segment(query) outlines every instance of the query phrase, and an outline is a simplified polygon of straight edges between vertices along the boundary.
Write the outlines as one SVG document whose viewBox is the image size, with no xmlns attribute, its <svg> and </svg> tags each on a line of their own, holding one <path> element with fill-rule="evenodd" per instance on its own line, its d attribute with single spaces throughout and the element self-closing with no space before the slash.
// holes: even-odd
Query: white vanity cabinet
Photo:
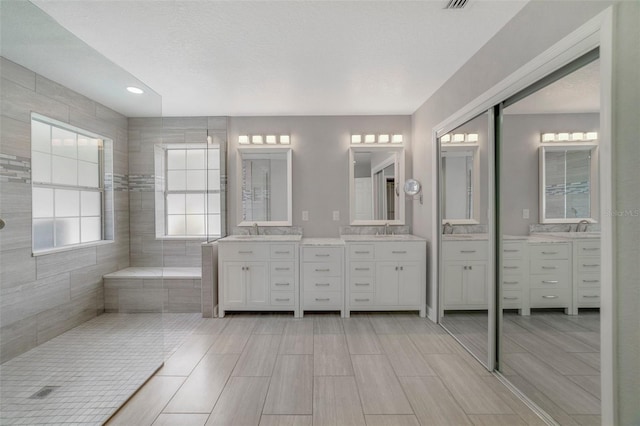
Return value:
<svg viewBox="0 0 640 426">
<path fill-rule="evenodd" d="M 298 255 L 298 243 L 294 242 L 244 241 L 233 240 L 229 242 L 223 240 L 219 241 L 219 316 L 224 317 L 226 311 L 293 311 L 295 316 L 299 316 Z"/>
<path fill-rule="evenodd" d="M 488 310 L 488 249 L 486 240 L 474 241 L 444 240 L 443 245 L 443 258 L 447 260 L 443 262 L 443 287 L 444 293 L 442 301 L 443 305 L 442 310 Z"/>
<path fill-rule="evenodd" d="M 578 314 L 578 308 L 600 308 L 601 267 L 600 246 L 600 238 L 591 238 L 575 241 L 573 244 L 574 265 L 573 272 L 574 276 L 573 307 L 573 314 Z"/>
<path fill-rule="evenodd" d="M 572 312 L 572 294 L 571 269 L 572 261 L 571 242 L 547 242 L 545 243 L 529 243 L 529 257 L 530 279 L 529 284 L 530 308 L 565 308 L 566 313 Z"/>
<path fill-rule="evenodd" d="M 346 248 L 347 262 L 347 282 L 345 304 L 345 314 L 348 318 L 350 311 L 357 310 L 377 311 L 386 310 L 418 310 L 422 318 L 426 315 L 426 241 L 415 238 L 408 241 L 396 241 L 348 242 Z"/>
<path fill-rule="evenodd" d="M 529 301 L 528 264 L 527 244 L 523 241 L 503 241 L 503 258 L 501 282 L 502 300 L 502 309 L 518 309 L 521 315 L 530 315 Z"/>
<path fill-rule="evenodd" d="M 339 311 L 344 318 L 344 244 L 341 240 L 331 241 L 334 239 L 311 239 L 307 241 L 303 240 L 300 250 L 301 311 Z"/>
</svg>

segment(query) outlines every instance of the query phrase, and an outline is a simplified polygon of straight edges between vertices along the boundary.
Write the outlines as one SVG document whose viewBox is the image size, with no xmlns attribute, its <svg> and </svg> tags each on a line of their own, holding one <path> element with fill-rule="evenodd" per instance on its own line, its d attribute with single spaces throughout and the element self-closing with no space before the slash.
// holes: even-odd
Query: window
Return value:
<svg viewBox="0 0 640 426">
<path fill-rule="evenodd" d="M 220 151 L 219 145 L 204 144 L 160 145 L 160 153 L 156 153 L 156 167 L 161 176 L 165 176 L 162 191 L 163 197 L 160 201 L 163 207 L 156 210 L 156 233 L 158 238 L 194 238 L 221 237 Z M 165 165 L 163 169 L 161 162 Z"/>
<path fill-rule="evenodd" d="M 104 240 L 107 233 L 104 228 L 105 210 L 105 190 L 104 186 L 105 150 L 110 151 L 111 141 L 101 136 L 34 114 L 31 121 L 32 165 L 32 247 L 34 253 L 83 244 L 94 243 Z"/>
</svg>

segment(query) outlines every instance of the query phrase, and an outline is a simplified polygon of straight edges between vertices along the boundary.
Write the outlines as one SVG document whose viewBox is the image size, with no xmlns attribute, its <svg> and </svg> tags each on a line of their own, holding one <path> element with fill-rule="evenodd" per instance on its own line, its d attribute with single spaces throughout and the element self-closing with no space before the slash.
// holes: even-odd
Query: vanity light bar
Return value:
<svg viewBox="0 0 640 426">
<path fill-rule="evenodd" d="M 469 134 L 461 133 L 456 133 L 454 134 L 450 133 L 444 135 L 440 137 L 440 142 L 445 144 L 450 143 L 478 143 L 479 139 L 479 133 L 467 133 Z"/>
<path fill-rule="evenodd" d="M 275 145 L 279 144 L 284 145 L 290 145 L 290 135 L 278 135 L 280 136 L 272 135 L 240 135 L 238 138 L 238 143 L 242 145 L 247 145 L 251 144 L 256 145 L 261 145 L 265 144 L 270 145 Z"/>
<path fill-rule="evenodd" d="M 385 133 L 383 134 L 378 134 L 376 137 L 376 134 L 351 134 L 351 144 L 362 144 L 360 143 L 372 144 L 376 143 L 381 144 L 393 143 L 394 144 L 399 144 L 403 143 L 403 134 L 389 134 Z"/>
<path fill-rule="evenodd" d="M 557 133 L 541 133 L 541 143 L 560 142 L 574 142 L 593 141 L 598 139 L 598 132 L 561 132 Z"/>
</svg>

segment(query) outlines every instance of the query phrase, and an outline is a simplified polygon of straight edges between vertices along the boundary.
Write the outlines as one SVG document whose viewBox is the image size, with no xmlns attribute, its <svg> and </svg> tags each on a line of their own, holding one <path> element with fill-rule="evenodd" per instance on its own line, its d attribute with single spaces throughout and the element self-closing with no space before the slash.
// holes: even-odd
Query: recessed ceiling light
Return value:
<svg viewBox="0 0 640 426">
<path fill-rule="evenodd" d="M 130 93 L 137 94 L 143 94 L 144 92 L 143 90 L 137 87 L 133 86 L 130 86 L 126 88 Z"/>
</svg>

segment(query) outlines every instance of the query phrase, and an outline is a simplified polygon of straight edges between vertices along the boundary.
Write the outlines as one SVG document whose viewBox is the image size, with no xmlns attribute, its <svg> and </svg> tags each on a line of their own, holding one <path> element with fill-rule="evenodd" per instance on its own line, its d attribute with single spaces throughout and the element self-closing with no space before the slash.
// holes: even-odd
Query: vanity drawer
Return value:
<svg viewBox="0 0 640 426">
<path fill-rule="evenodd" d="M 341 283 L 342 281 L 341 277 L 325 277 L 307 276 L 305 273 L 303 280 L 303 284 L 305 292 L 332 291 L 341 291 L 342 287 Z"/>
<path fill-rule="evenodd" d="M 581 307 L 587 307 L 591 306 L 596 307 L 600 305 L 600 288 L 590 288 L 588 289 L 578 289 L 578 305 Z"/>
<path fill-rule="evenodd" d="M 570 246 L 565 243 L 555 243 L 553 244 L 538 244 L 530 246 L 530 256 L 532 260 L 553 259 L 569 259 Z"/>
<path fill-rule="evenodd" d="M 220 250 L 223 254 L 225 259 L 234 260 L 265 260 L 269 258 L 269 244 L 253 243 L 222 243 L 220 246 Z"/>
<path fill-rule="evenodd" d="M 313 291 L 306 292 L 305 290 L 304 297 L 304 305 L 305 309 L 312 309 L 315 307 L 331 307 L 342 308 L 343 296 L 343 292 L 311 292 Z"/>
<path fill-rule="evenodd" d="M 570 302 L 571 291 L 568 289 L 530 289 L 530 306 L 533 308 L 564 308 L 569 306 Z"/>
<path fill-rule="evenodd" d="M 503 259 L 522 259 L 524 255 L 524 242 L 503 242 Z"/>
<path fill-rule="evenodd" d="M 364 276 L 373 277 L 375 270 L 375 266 L 374 262 L 350 262 L 349 269 L 350 275 L 351 277 L 360 276 Z"/>
<path fill-rule="evenodd" d="M 560 275 L 548 276 L 541 276 L 543 275 L 535 276 L 530 276 L 529 286 L 531 289 L 538 288 L 536 289 L 559 288 L 570 288 L 571 284 L 568 277 L 568 274 L 558 274 Z"/>
<path fill-rule="evenodd" d="M 530 270 L 530 274 L 544 274 L 546 275 L 551 274 L 555 275 L 562 274 L 567 274 L 569 271 L 569 264 L 568 260 L 542 259 L 531 259 Z"/>
<path fill-rule="evenodd" d="M 350 283 L 350 292 L 355 293 L 370 292 L 374 290 L 374 281 L 373 277 L 354 277 Z"/>
<path fill-rule="evenodd" d="M 483 260 L 487 259 L 488 247 L 487 241 L 443 241 L 443 257 L 448 260 L 461 260 L 465 261 L 474 260 Z"/>
<path fill-rule="evenodd" d="M 364 259 L 373 259 L 375 254 L 374 249 L 374 244 L 349 244 L 349 257 L 351 260 Z"/>
<path fill-rule="evenodd" d="M 578 266 L 578 272 L 583 273 L 591 273 L 591 272 L 599 274 L 601 269 L 600 266 L 600 257 L 590 258 L 586 257 L 582 257 L 577 260 Z"/>
<path fill-rule="evenodd" d="M 270 247 L 270 253 L 271 259 L 295 259 L 295 244 L 271 244 Z"/>
<path fill-rule="evenodd" d="M 504 290 L 502 297 L 502 307 L 505 309 L 520 309 L 523 303 L 522 291 L 514 290 Z"/>
<path fill-rule="evenodd" d="M 599 240 L 597 241 L 581 241 L 577 242 L 578 248 L 577 252 L 579 256 L 585 255 L 586 256 L 600 256 L 601 250 L 601 245 Z"/>
<path fill-rule="evenodd" d="M 377 259 L 392 260 L 407 260 L 424 261 L 425 259 L 424 248 L 424 243 L 398 242 L 387 242 L 385 243 L 377 243 L 375 250 Z"/>
<path fill-rule="evenodd" d="M 325 247 L 303 247 L 303 261 L 308 262 L 340 262 L 343 256 L 342 253 L 342 249 L 333 247 L 329 248 Z"/>
<path fill-rule="evenodd" d="M 502 282 L 502 289 L 506 291 L 511 290 L 518 290 L 523 288 L 525 281 L 523 277 L 521 276 L 517 276 L 519 277 L 505 277 Z"/>
<path fill-rule="evenodd" d="M 303 273 L 305 278 L 310 277 L 319 277 L 336 276 L 340 276 L 342 272 L 340 263 L 336 262 L 317 262 L 312 263 L 303 263 Z"/>
<path fill-rule="evenodd" d="M 355 293 L 350 295 L 350 306 L 369 306 L 374 305 L 375 301 L 374 293 Z"/>
<path fill-rule="evenodd" d="M 272 277 L 270 281 L 270 286 L 271 290 L 276 291 L 294 291 L 294 280 L 293 276 L 287 277 L 277 276 L 279 277 Z"/>
<path fill-rule="evenodd" d="M 295 272 L 294 262 L 270 262 L 271 277 L 278 276 L 293 276 Z"/>
<path fill-rule="evenodd" d="M 294 292 L 285 292 L 275 291 L 271 293 L 271 305 L 278 306 L 293 306 L 295 303 Z"/>
<path fill-rule="evenodd" d="M 524 260 L 518 260 L 504 259 L 502 268 L 503 270 L 503 275 L 521 275 L 524 271 Z"/>
<path fill-rule="evenodd" d="M 599 288 L 601 284 L 601 278 L 600 273 L 579 273 L 578 275 L 577 284 L 579 288 L 589 288 L 593 287 L 595 288 Z"/>
</svg>

